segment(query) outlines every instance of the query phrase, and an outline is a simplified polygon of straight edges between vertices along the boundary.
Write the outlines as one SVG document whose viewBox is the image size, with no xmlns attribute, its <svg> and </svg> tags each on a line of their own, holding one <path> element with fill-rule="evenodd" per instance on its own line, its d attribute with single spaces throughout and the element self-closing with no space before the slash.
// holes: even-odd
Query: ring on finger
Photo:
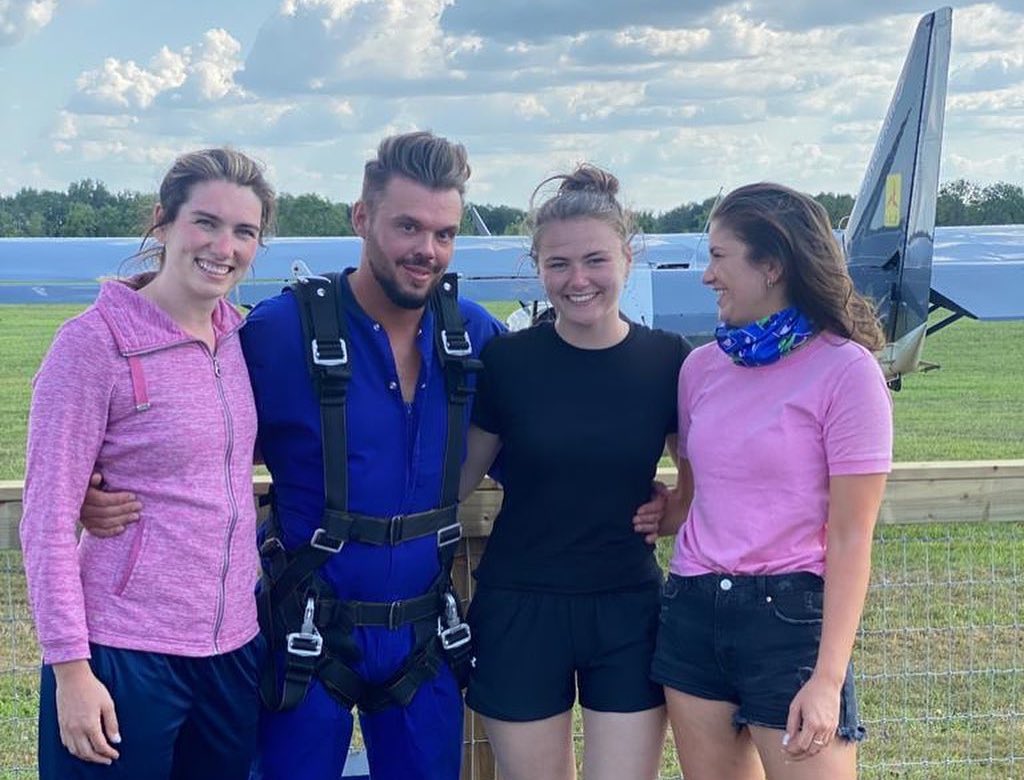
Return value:
<svg viewBox="0 0 1024 780">
<path fill-rule="evenodd" d="M 823 746 L 826 744 L 826 740 L 820 737 L 816 737 L 812 739 L 812 744 L 819 746 Z"/>
</svg>

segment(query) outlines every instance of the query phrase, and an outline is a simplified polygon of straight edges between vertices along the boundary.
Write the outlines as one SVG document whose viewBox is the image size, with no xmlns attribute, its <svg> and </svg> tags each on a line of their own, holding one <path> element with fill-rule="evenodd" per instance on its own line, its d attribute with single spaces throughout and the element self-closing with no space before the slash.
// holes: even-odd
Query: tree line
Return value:
<svg viewBox="0 0 1024 780">
<path fill-rule="evenodd" d="M 66 192 L 25 188 L 10 196 L 0 196 L 0 237 L 53 237 L 134 236 L 144 231 L 152 212 L 155 194 L 130 191 L 110 192 L 102 182 L 87 179 L 70 184 Z M 942 184 L 938 197 L 935 222 L 940 225 L 1024 224 L 1024 190 L 1021 186 L 1003 182 L 982 186 L 962 179 Z M 330 200 L 318 194 L 281 195 L 278 200 L 279 213 L 275 233 L 282 236 L 353 236 L 349 216 L 350 204 Z M 687 202 L 665 212 L 638 211 L 635 215 L 639 229 L 647 233 L 702 232 L 718 197 L 711 197 L 698 202 Z M 522 209 L 501 205 L 473 204 L 490 232 L 496 235 L 519 234 L 526 214 Z M 822 192 L 814 196 L 826 209 L 834 225 L 841 225 L 853 210 L 853 195 Z M 464 234 L 477 234 L 476 227 L 467 210 L 461 229 Z"/>
</svg>

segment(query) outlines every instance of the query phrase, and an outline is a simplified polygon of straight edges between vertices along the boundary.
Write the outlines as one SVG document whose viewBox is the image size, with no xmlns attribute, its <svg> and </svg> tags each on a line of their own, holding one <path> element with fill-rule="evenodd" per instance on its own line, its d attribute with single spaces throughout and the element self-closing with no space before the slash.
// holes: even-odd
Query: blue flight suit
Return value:
<svg viewBox="0 0 1024 780">
<path fill-rule="evenodd" d="M 386 331 L 360 308 L 351 293 L 346 272 L 340 292 L 348 327 L 348 352 L 352 370 L 346 405 L 349 510 L 382 518 L 419 512 L 439 507 L 446 434 L 448 401 L 442 368 L 434 350 L 434 313 L 426 308 L 417 340 L 422 362 L 413 402 L 405 403 Z M 291 550 L 307 542 L 320 523 L 324 502 L 320 411 L 307 366 L 307 355 L 296 298 L 289 292 L 259 303 L 240 332 L 253 386 L 259 421 L 259 447 L 274 480 L 275 506 L 284 545 Z M 459 776 L 463 722 L 461 694 L 449 668 L 444 666 L 438 676 L 422 685 L 408 706 L 359 716 L 373 780 L 455 780 Z M 252 778 L 266 780 L 340 778 L 353 728 L 353 718 L 315 679 L 302 703 L 292 710 L 262 715 L 259 756 Z M 436 538 L 428 536 L 390 547 L 349 542 L 320 569 L 338 598 L 387 602 L 423 595 L 439 573 Z M 375 626 L 358 626 L 352 635 L 362 655 L 354 670 L 369 682 L 383 682 L 399 668 L 414 647 L 412 625 L 393 630 Z M 503 327 L 479 305 L 462 299 L 459 304 L 475 355 Z"/>
</svg>

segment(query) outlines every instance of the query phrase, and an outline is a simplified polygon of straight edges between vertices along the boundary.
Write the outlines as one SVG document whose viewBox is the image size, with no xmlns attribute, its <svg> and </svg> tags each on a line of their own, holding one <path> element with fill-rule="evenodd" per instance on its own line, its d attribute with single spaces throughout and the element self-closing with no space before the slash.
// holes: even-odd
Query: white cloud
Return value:
<svg viewBox="0 0 1024 780">
<path fill-rule="evenodd" d="M 57 8 L 57 0 L 0 0 L 0 46 L 10 46 L 39 31 L 50 23 Z"/>
<path fill-rule="evenodd" d="M 77 137 L 78 131 L 74 115 L 66 111 L 60 111 L 56 124 L 51 136 L 55 141 L 64 142 L 70 141 Z"/>
<path fill-rule="evenodd" d="M 419 80 L 445 75 L 447 52 L 438 22 L 442 9 L 451 0 L 286 0 L 278 14 L 265 23 L 247 59 L 243 83 L 251 89 L 263 92 L 326 90 L 333 85 Z"/>
<path fill-rule="evenodd" d="M 186 84 L 194 88 L 196 98 L 203 102 L 215 102 L 229 96 L 242 94 L 240 89 L 234 82 L 235 73 L 243 67 L 240 59 L 241 45 L 224 29 L 211 29 L 204 34 L 203 39 L 192 55 L 189 77 Z"/>
<path fill-rule="evenodd" d="M 181 86 L 186 78 L 184 58 L 163 47 L 151 61 L 149 69 L 141 67 L 131 60 L 123 62 L 113 57 L 105 58 L 102 67 L 82 73 L 76 81 L 78 99 L 74 104 L 76 108 L 100 112 L 111 109 L 117 111 L 147 109 L 161 92 Z"/>
<path fill-rule="evenodd" d="M 1013 51 L 1019 48 L 1024 37 L 1024 6 L 1019 2 L 987 3 L 980 3 L 957 9 L 954 14 L 954 50 L 988 52 L 1001 49 Z"/>
<path fill-rule="evenodd" d="M 1024 82 L 1024 53 L 1018 51 L 998 51 L 972 54 L 966 57 L 964 62 L 954 69 L 950 75 L 950 89 L 959 92 L 975 92 L 1001 89 Z"/>
<path fill-rule="evenodd" d="M 692 58 L 696 54 L 707 49 L 713 38 L 708 28 L 680 29 L 663 29 L 651 27 L 631 27 L 620 30 L 592 32 L 577 37 L 570 43 L 569 54 L 576 62 L 593 65 L 615 63 L 649 63 L 654 59 L 665 61 Z"/>
<path fill-rule="evenodd" d="M 957 94 L 947 97 L 947 115 L 953 118 L 969 115 L 1000 114 L 1010 111 L 1019 111 L 1024 110 L 1024 85 L 1016 88 L 964 94 Z"/>
<path fill-rule="evenodd" d="M 99 68 L 82 73 L 76 81 L 77 93 L 72 100 L 71 107 L 80 112 L 98 112 L 144 111 L 151 108 L 157 100 L 167 100 L 183 106 L 217 102 L 230 97 L 241 97 L 244 93 L 234 81 L 234 76 L 242 67 L 239 42 L 223 29 L 211 29 L 206 32 L 197 46 L 185 46 L 179 53 L 163 45 L 144 68 L 133 61 L 107 57 Z"/>
<path fill-rule="evenodd" d="M 1024 179 L 1024 155 L 1019 151 L 979 155 L 971 149 L 955 148 L 946 153 L 943 168 L 943 180 L 950 180 L 962 178 L 977 182 L 1011 181 L 1018 182 Z"/>
<path fill-rule="evenodd" d="M 527 120 L 543 117 L 550 117 L 550 112 L 534 94 L 517 99 L 515 102 L 514 110 L 517 115 Z"/>
<path fill-rule="evenodd" d="M 644 207 L 667 208 L 755 178 L 774 178 L 805 189 L 854 192 L 900 70 L 916 21 L 899 0 L 887 11 L 880 0 L 865 0 L 863 9 L 802 8 L 823 23 L 816 27 L 765 0 L 728 3 L 637 0 L 629 4 L 579 0 L 539 4 L 529 0 L 496 3 L 474 0 L 284 0 L 250 40 L 232 28 L 210 30 L 187 46 L 151 46 L 152 57 L 129 59 L 119 51 L 79 76 L 79 90 L 52 122 L 42 144 L 67 162 L 146 164 L 144 150 L 177 151 L 199 144 L 226 143 L 265 151 L 282 191 L 316 191 L 350 199 L 357 189 L 361 164 L 383 134 L 425 127 L 465 142 L 474 156 L 473 198 L 520 204 L 541 177 L 585 158 L 609 165 L 623 180 L 625 193 Z M 978 172 L 994 170 L 1018 147 L 1024 114 L 1024 15 L 1005 2 L 970 6 L 956 11 L 947 136 L 971 137 Z M 839 23 L 847 17 L 869 19 L 853 25 Z"/>
<path fill-rule="evenodd" d="M 690 27 L 718 4 L 713 0 L 692 0 L 685 2 L 666 0 L 561 0 L 539 3 L 534 0 L 457 0 L 445 9 L 441 21 L 446 32 L 454 34 L 472 33 L 507 41 L 530 41 L 600 30 L 616 30 L 624 27 L 653 25 L 680 28 Z"/>
</svg>

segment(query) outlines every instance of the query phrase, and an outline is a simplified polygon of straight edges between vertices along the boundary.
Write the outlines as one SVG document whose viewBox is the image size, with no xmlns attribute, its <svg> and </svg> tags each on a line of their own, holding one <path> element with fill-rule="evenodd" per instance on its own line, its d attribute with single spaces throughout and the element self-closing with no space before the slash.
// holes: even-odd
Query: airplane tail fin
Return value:
<svg viewBox="0 0 1024 780">
<path fill-rule="evenodd" d="M 952 10 L 946 6 L 921 18 L 844 234 L 844 247 L 856 288 L 876 302 L 888 343 L 880 361 L 889 378 L 897 381 L 899 376 L 917 369 L 924 341 L 929 311 L 936 203 L 950 50 Z"/>
</svg>

